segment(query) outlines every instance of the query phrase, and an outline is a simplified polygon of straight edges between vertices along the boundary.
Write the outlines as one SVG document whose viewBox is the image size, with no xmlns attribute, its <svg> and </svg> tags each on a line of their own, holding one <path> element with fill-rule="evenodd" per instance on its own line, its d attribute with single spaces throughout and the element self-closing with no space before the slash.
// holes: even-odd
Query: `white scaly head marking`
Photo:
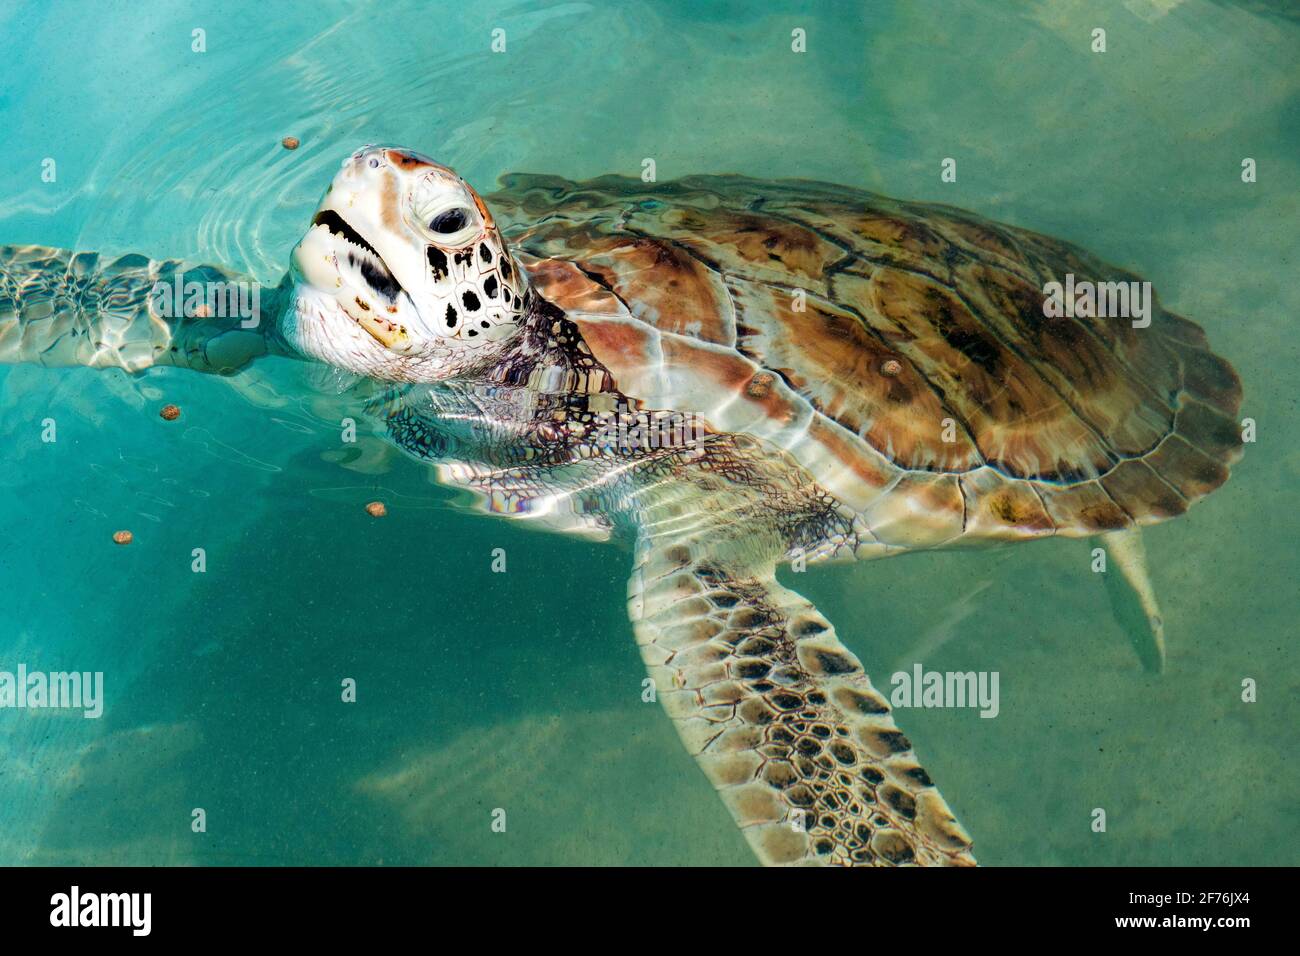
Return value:
<svg viewBox="0 0 1300 956">
<path fill-rule="evenodd" d="M 367 146 L 346 160 L 321 201 L 309 229 L 292 254 L 294 301 L 283 321 L 283 335 L 290 345 L 312 357 L 359 374 L 395 381 L 439 381 L 481 369 L 500 357 L 519 331 L 532 299 L 524 274 L 514 262 L 482 198 L 452 170 L 406 149 Z"/>
</svg>

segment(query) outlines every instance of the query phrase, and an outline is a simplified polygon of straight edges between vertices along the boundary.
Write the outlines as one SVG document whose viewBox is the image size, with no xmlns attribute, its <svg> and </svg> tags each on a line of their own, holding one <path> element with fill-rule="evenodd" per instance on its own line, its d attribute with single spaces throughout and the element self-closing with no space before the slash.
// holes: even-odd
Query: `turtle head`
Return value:
<svg viewBox="0 0 1300 956">
<path fill-rule="evenodd" d="M 453 171 L 405 148 L 365 147 L 348 158 L 330 185 L 292 257 L 293 303 L 284 316 L 282 331 L 289 344 L 306 355 L 359 374 L 395 381 L 436 381 L 472 373 L 497 361 L 519 333 L 532 298 L 524 275 L 512 258 L 488 209 L 476 192 Z"/>
</svg>

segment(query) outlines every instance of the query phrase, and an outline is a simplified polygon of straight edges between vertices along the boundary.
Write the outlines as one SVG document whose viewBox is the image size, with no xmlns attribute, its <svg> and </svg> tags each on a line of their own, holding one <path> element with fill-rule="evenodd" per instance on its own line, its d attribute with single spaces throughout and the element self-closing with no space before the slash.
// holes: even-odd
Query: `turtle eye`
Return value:
<svg viewBox="0 0 1300 956">
<path fill-rule="evenodd" d="M 464 228 L 468 220 L 467 211 L 462 208 L 453 208 L 440 213 L 430 222 L 429 227 L 431 231 L 441 234 L 453 234 Z"/>
</svg>

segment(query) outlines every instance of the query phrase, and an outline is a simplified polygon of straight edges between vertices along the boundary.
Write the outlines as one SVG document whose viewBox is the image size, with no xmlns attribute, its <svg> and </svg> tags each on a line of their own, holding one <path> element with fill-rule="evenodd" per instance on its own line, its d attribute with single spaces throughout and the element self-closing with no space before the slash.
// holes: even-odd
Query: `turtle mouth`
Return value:
<svg viewBox="0 0 1300 956">
<path fill-rule="evenodd" d="M 399 310 L 397 299 L 405 291 L 376 249 L 338 213 L 332 210 L 322 210 L 313 218 L 311 226 L 324 228 L 338 244 L 334 251 L 334 262 L 340 276 L 362 281 L 380 302 L 370 303 L 361 295 L 354 295 L 351 302 L 340 299 L 339 304 L 343 312 L 382 346 L 395 351 L 403 351 L 410 347 L 411 339 L 407 330 L 396 317 Z"/>
<path fill-rule="evenodd" d="M 340 215 L 332 210 L 323 210 L 313 218 L 312 225 L 325 227 L 332 236 L 346 243 L 346 255 L 348 260 L 374 292 L 392 303 L 404 290 L 376 249 Z"/>
</svg>

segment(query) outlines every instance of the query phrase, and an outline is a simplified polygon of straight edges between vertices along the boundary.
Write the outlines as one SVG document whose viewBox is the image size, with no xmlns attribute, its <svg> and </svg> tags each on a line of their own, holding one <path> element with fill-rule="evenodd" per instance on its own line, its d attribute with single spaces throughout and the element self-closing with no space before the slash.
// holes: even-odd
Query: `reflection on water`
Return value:
<svg viewBox="0 0 1300 956">
<path fill-rule="evenodd" d="M 740 3 L 526 4 L 250 5 L 221 14 L 170 4 L 72 20 L 38 7 L 0 12 L 8 81 L 0 110 L 9 146 L 0 157 L 0 240 L 214 261 L 274 284 L 336 164 L 362 142 L 404 142 L 451 164 L 484 189 L 505 171 L 637 174 L 650 156 L 663 179 L 700 171 L 820 178 L 958 206 L 1077 242 L 1151 279 L 1166 305 L 1198 321 L 1241 373 L 1260 436 L 1226 487 L 1188 515 L 1146 535 L 1171 646 L 1169 674 L 1143 672 L 1079 541 L 820 569 L 798 582 L 883 685 L 892 667 L 1001 671 L 1001 715 L 915 710 L 899 718 L 988 863 L 1293 863 L 1295 690 L 1286 645 L 1296 613 L 1293 526 L 1300 466 L 1294 427 L 1297 74 L 1300 28 L 1284 3 L 1065 0 L 1049 3 L 797 4 L 777 12 Z M 0 712 L 0 862 L 530 862 L 749 863 L 744 842 L 656 707 L 639 701 L 642 669 L 623 610 L 627 554 L 463 513 L 427 468 L 398 454 L 360 414 L 366 386 L 272 359 L 231 380 L 16 367 L 0 371 L 0 573 L 5 581 L 0 666 L 105 671 L 108 706 L 99 722 L 46 712 Z M 391 516 L 376 523 L 359 506 L 382 496 Z M 1258 705 L 1239 702 L 1244 677 L 1262 682 Z M 355 414 L 360 441 L 343 445 L 338 422 Z M 1088 814 L 1106 807 L 1110 833 L 1090 834 Z M 490 574 L 495 547 L 509 550 L 510 574 Z M 135 531 L 130 549 L 106 543 L 119 526 Z M 175 425 L 157 419 L 163 400 L 183 407 Z M 357 680 L 358 703 L 340 704 L 342 679 Z M 1257 160 L 1259 182 L 1241 183 L 1242 158 Z M 511 814 L 506 835 L 488 827 L 496 807 Z M 957 159 L 957 183 L 940 182 L 939 162 Z M 789 51 L 793 28 L 807 30 L 808 53 Z M 191 833 L 191 810 L 206 809 L 208 833 Z M 43 419 L 58 421 L 58 443 L 40 442 Z M 1107 53 L 1089 51 L 1095 27 L 1107 29 Z M 193 29 L 205 29 L 207 53 L 191 53 Z M 57 160 L 56 182 L 40 180 L 44 158 Z M 191 572 L 192 549 L 202 547 L 208 571 Z M 491 30 L 505 30 L 506 52 L 491 52 Z"/>
</svg>

